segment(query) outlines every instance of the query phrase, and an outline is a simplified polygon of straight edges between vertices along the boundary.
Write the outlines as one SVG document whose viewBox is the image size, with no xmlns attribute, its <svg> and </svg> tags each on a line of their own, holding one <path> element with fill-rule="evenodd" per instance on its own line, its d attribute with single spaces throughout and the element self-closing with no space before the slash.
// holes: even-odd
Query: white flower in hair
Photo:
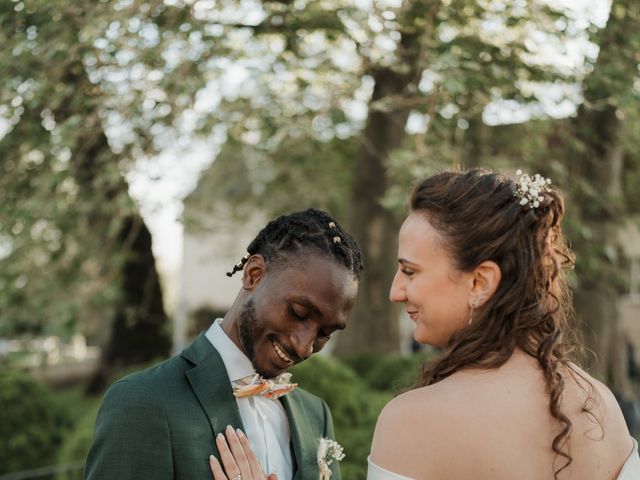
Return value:
<svg viewBox="0 0 640 480">
<path fill-rule="evenodd" d="M 542 193 L 548 190 L 547 186 L 551 184 L 551 180 L 541 176 L 540 174 L 536 174 L 532 177 L 527 174 L 523 174 L 522 170 L 518 169 L 515 174 L 519 177 L 516 183 L 517 186 L 515 195 L 520 198 L 520 205 L 529 207 L 530 208 L 538 208 L 543 199 Z"/>
</svg>

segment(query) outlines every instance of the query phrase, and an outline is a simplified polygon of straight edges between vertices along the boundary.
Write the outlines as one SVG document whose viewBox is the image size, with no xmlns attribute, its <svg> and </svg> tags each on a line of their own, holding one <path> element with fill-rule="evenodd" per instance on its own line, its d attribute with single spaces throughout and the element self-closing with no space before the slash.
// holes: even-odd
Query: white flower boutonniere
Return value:
<svg viewBox="0 0 640 480">
<path fill-rule="evenodd" d="M 343 452 L 343 448 L 339 443 L 334 440 L 326 438 L 321 438 L 319 444 L 317 455 L 317 459 L 320 473 L 320 480 L 329 480 L 332 472 L 329 466 L 335 460 L 340 461 L 346 456 Z"/>
</svg>

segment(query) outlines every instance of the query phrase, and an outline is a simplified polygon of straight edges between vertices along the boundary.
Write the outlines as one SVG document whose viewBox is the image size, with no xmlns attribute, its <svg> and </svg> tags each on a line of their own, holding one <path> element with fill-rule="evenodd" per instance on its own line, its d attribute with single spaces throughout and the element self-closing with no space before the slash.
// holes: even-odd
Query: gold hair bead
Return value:
<svg viewBox="0 0 640 480">
<path fill-rule="evenodd" d="M 333 239 L 333 243 L 341 243 L 341 238 L 338 236 L 334 236 Z"/>
<path fill-rule="evenodd" d="M 329 222 L 329 228 L 336 228 L 336 224 L 332 221 L 333 222 Z"/>
</svg>

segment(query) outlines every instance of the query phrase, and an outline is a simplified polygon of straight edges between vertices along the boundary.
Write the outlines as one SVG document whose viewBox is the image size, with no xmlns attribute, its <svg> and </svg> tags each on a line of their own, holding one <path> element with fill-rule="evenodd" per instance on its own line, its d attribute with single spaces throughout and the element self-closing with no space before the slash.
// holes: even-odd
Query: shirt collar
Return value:
<svg viewBox="0 0 640 480">
<path fill-rule="evenodd" d="M 228 336 L 221 326 L 222 318 L 217 318 L 205 333 L 206 337 L 216 349 L 219 353 L 225 366 L 230 382 L 236 381 L 248 376 L 256 375 L 256 373 L 250 360 Z"/>
</svg>

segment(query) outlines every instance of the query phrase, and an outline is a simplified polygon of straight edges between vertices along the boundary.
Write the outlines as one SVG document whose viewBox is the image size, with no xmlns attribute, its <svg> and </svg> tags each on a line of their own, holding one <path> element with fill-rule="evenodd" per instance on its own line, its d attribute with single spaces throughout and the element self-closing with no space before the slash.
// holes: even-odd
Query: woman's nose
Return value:
<svg viewBox="0 0 640 480">
<path fill-rule="evenodd" d="M 398 271 L 394 277 L 389 293 L 389 297 L 390 301 L 395 302 L 404 302 L 406 299 L 404 285 L 400 272 Z"/>
</svg>

